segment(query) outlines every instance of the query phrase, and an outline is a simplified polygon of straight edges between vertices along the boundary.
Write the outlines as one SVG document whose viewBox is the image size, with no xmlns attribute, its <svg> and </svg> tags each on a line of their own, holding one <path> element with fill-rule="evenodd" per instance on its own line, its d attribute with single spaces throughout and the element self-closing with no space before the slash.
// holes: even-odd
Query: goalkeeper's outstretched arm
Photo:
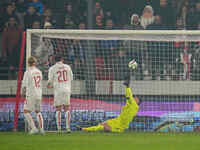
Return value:
<svg viewBox="0 0 200 150">
<path fill-rule="evenodd" d="M 139 100 L 137 97 L 133 97 L 133 95 L 131 89 L 129 88 L 130 82 L 130 73 L 129 71 L 125 79 L 124 84 L 126 87 L 125 91 L 125 95 L 127 103 L 126 104 L 122 109 L 120 116 L 119 116 L 116 118 L 109 120 L 106 121 L 102 123 L 97 125 L 98 126 L 94 126 L 86 128 L 82 128 L 83 131 L 93 131 L 93 132 L 97 131 L 101 131 L 118 132 L 122 132 L 126 129 L 128 128 L 129 124 L 135 116 L 137 114 L 139 107 Z"/>
</svg>

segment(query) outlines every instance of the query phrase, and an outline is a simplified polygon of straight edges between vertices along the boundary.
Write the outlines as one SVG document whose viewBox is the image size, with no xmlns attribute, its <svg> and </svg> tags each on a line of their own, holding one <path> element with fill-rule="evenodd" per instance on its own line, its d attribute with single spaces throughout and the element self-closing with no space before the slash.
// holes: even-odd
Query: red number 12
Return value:
<svg viewBox="0 0 200 150">
<path fill-rule="evenodd" d="M 33 77 L 35 82 L 35 87 L 37 88 L 41 87 L 40 86 L 41 77 L 39 76 L 35 76 Z"/>
</svg>

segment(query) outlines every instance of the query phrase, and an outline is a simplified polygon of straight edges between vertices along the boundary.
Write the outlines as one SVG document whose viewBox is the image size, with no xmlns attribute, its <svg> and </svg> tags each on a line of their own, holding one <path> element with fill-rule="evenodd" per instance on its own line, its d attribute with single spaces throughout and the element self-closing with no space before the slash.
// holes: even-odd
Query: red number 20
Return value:
<svg viewBox="0 0 200 150">
<path fill-rule="evenodd" d="M 35 82 L 35 87 L 37 88 L 41 87 L 40 86 L 41 77 L 39 76 L 35 76 L 33 77 Z"/>
<path fill-rule="evenodd" d="M 63 82 L 67 81 L 67 70 L 61 70 L 63 71 L 59 71 L 57 72 L 58 76 L 58 82 Z"/>
</svg>

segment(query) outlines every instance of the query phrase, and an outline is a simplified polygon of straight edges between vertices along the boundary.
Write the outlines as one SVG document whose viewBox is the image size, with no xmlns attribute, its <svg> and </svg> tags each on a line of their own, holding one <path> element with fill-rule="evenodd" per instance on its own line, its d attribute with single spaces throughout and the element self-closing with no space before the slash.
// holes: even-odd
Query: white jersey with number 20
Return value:
<svg viewBox="0 0 200 150">
<path fill-rule="evenodd" d="M 29 67 L 27 71 L 25 72 L 22 83 L 22 89 L 26 88 L 26 97 L 28 98 L 33 97 L 37 99 L 41 99 L 42 97 L 42 74 L 40 70 L 35 67 Z"/>
<path fill-rule="evenodd" d="M 71 93 L 71 82 L 73 79 L 73 74 L 70 66 L 66 64 L 65 64 L 60 61 L 61 62 L 58 62 L 49 69 L 48 80 L 49 78 L 48 82 L 52 84 L 54 88 L 54 93 L 65 92 L 67 93 Z"/>
</svg>

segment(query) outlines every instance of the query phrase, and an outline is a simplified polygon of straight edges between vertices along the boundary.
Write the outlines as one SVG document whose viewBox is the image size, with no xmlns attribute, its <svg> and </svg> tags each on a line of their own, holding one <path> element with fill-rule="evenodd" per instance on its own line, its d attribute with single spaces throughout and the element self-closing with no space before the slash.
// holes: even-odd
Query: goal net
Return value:
<svg viewBox="0 0 200 150">
<path fill-rule="evenodd" d="M 76 130 L 76 124 L 85 127 L 97 124 L 106 120 L 116 117 L 120 114 L 121 107 L 125 104 L 125 89 L 123 82 L 129 69 L 128 62 L 135 58 L 138 65 L 136 70 L 131 70 L 131 87 L 135 95 L 142 101 L 137 115 L 129 125 L 129 130 L 140 131 L 159 131 L 163 132 L 176 131 L 187 132 L 199 130 L 200 120 L 200 105 L 199 101 L 200 79 L 199 71 L 200 65 L 200 32 L 196 31 L 143 31 L 121 30 L 29 30 L 28 29 L 26 41 L 27 46 L 26 53 L 26 59 L 30 56 L 34 56 L 39 60 L 38 67 L 43 71 L 44 80 L 42 112 L 44 117 L 45 130 L 55 130 L 55 109 L 53 106 L 53 92 L 45 87 L 47 79 L 48 68 L 55 63 L 54 55 L 58 53 L 64 57 L 66 63 L 70 64 L 74 75 L 74 79 L 72 83 L 71 108 L 71 126 L 72 130 Z M 64 119 L 62 123 L 63 129 L 65 125 Z"/>
</svg>

